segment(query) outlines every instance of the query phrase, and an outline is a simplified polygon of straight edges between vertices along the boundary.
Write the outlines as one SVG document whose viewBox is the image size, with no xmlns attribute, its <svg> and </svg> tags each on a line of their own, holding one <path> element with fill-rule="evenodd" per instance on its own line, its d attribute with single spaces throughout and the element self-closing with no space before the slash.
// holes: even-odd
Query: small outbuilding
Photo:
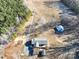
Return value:
<svg viewBox="0 0 79 59">
<path fill-rule="evenodd" d="M 26 41 L 24 48 L 24 53 L 28 56 L 39 55 L 37 54 L 42 55 L 44 55 L 42 56 L 46 55 L 46 53 L 45 48 L 46 48 L 48 44 L 48 40 L 45 38 L 33 38 L 33 39 Z M 42 51 L 40 51 L 41 48 Z"/>
<path fill-rule="evenodd" d="M 48 40 L 45 38 L 33 38 L 32 41 L 32 43 L 34 46 L 35 47 L 47 46 L 48 44 Z"/>
</svg>

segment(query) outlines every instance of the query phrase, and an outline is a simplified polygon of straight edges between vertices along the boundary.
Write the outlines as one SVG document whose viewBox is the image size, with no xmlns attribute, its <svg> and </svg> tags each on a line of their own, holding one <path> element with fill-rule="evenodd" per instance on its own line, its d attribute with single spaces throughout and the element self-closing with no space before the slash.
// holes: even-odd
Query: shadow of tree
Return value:
<svg viewBox="0 0 79 59">
<path fill-rule="evenodd" d="M 56 47 L 51 49 L 51 51 L 48 51 L 47 54 L 48 58 L 53 59 L 53 58 L 55 59 L 59 58 L 57 57 L 61 55 L 61 54 L 70 53 L 72 51 L 74 54 L 75 57 L 76 55 L 75 54 L 77 50 L 79 50 L 79 43 L 75 43 L 69 46 L 61 47 Z M 66 57 L 68 56 L 66 55 L 65 55 Z M 71 54 L 72 55 L 73 57 L 73 54 Z M 63 55 L 63 57 L 64 57 L 64 56 Z"/>
</svg>

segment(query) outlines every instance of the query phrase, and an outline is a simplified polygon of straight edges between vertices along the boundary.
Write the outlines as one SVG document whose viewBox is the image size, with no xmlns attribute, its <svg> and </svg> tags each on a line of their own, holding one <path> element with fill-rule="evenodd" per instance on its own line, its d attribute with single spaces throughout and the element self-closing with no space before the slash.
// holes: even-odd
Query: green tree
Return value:
<svg viewBox="0 0 79 59">
<path fill-rule="evenodd" d="M 23 0 L 0 0 L 0 34 L 3 33 L 4 33 L 11 27 L 16 25 L 16 19 L 17 15 L 21 17 L 25 18 L 25 16 L 26 16 L 28 12 L 27 12 L 25 7 L 23 5 Z"/>
</svg>

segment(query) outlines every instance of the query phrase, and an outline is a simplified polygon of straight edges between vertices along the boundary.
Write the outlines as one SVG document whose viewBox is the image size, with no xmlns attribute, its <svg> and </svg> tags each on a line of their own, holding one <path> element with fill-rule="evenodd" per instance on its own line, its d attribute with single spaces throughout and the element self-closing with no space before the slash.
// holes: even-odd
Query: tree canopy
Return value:
<svg viewBox="0 0 79 59">
<path fill-rule="evenodd" d="M 27 13 L 26 9 L 23 5 L 23 0 L 0 0 L 0 34 L 3 33 L 4 33 L 11 27 L 15 25 L 16 25 L 16 19 L 17 15 L 20 16 L 25 17 Z"/>
</svg>

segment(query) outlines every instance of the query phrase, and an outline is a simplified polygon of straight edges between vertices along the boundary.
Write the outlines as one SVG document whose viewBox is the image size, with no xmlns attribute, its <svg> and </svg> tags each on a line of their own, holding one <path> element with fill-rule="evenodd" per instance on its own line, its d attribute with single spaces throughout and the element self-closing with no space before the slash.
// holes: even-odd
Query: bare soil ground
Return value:
<svg viewBox="0 0 79 59">
<path fill-rule="evenodd" d="M 58 14 L 61 12 L 59 11 L 64 12 L 58 8 L 55 7 L 60 7 L 58 4 L 57 6 L 53 4 L 56 2 L 59 2 L 59 0 L 27 0 L 25 4 L 33 11 L 33 16 L 32 21 L 30 26 L 26 27 L 26 32 L 30 32 L 28 31 L 32 32 L 34 32 L 29 34 L 34 36 L 34 34 L 38 37 L 42 36 L 40 37 L 46 37 L 51 45 L 56 46 L 56 45 L 59 46 L 63 46 L 63 45 L 68 43 L 64 42 L 65 38 L 68 38 L 66 37 L 71 35 L 62 35 L 62 37 L 58 37 L 55 33 L 53 29 L 54 27 L 54 21 L 59 22 L 57 21 L 61 21 L 60 16 L 62 15 Z M 39 25 L 35 25 L 33 27 L 33 23 L 34 24 L 36 23 Z M 51 25 L 51 29 L 50 27 Z M 32 29 L 33 28 L 35 29 Z"/>
<path fill-rule="evenodd" d="M 42 18 L 43 17 L 48 20 L 49 20 L 53 17 L 57 18 L 58 20 L 59 16 L 59 12 L 54 8 L 47 7 L 44 3 L 46 1 L 50 1 L 51 2 L 53 0 L 28 0 L 26 1 L 26 5 L 28 5 L 28 7 L 36 14 L 34 16 L 38 16 L 38 18 Z M 35 17 L 33 18 L 37 19 Z"/>
</svg>

